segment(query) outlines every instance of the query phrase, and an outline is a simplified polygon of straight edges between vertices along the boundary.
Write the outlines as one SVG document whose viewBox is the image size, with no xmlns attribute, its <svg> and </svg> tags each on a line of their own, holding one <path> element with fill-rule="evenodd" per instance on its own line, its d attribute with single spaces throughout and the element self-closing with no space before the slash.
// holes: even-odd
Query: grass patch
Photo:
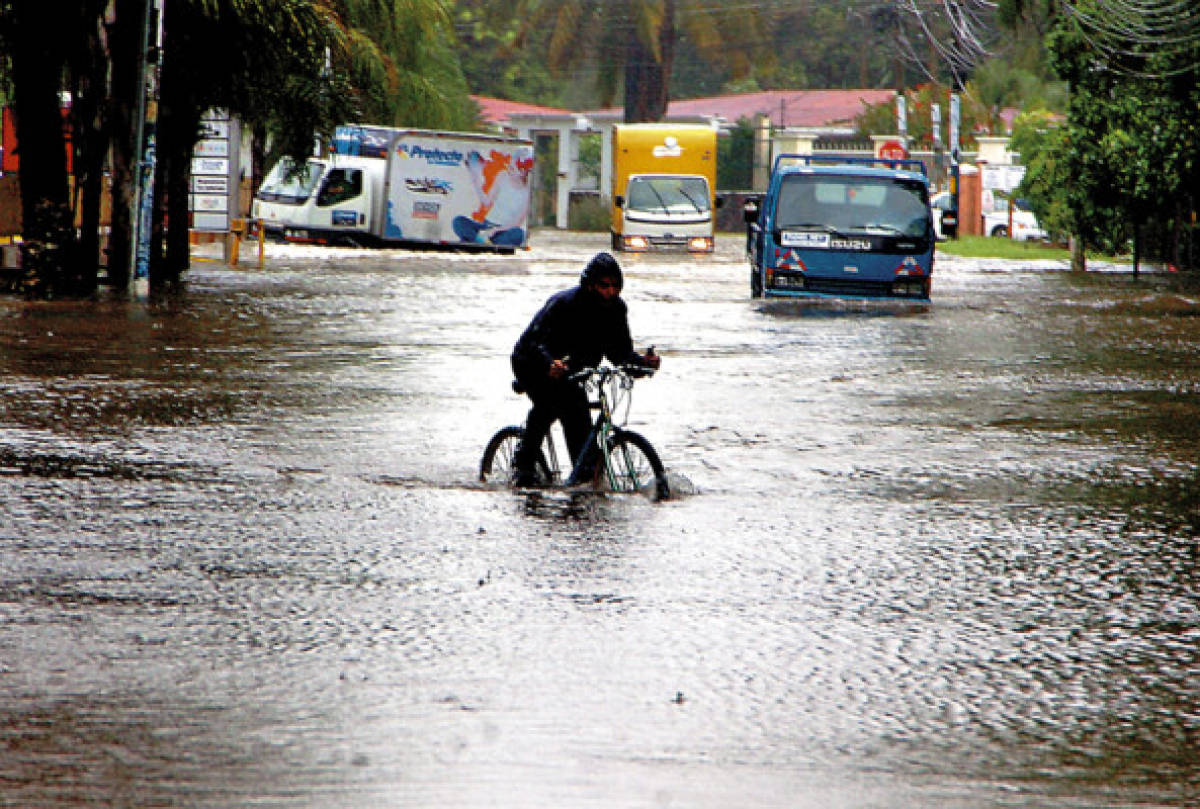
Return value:
<svg viewBox="0 0 1200 809">
<path fill-rule="evenodd" d="M 1003 238 L 980 236 L 962 236 L 937 243 L 937 250 L 946 254 L 967 258 L 993 258 L 1031 260 L 1070 260 L 1070 251 L 1066 248 L 1034 242 L 1020 241 Z"/>
<path fill-rule="evenodd" d="M 1070 261 L 1070 251 L 1067 247 L 1036 242 L 1018 241 L 1004 238 L 981 236 L 963 236 L 937 243 L 937 251 L 949 255 L 966 258 L 992 258 L 1026 260 L 1047 260 Z M 1132 263 L 1129 256 L 1110 256 L 1089 252 L 1086 260 L 1110 263 Z"/>
</svg>

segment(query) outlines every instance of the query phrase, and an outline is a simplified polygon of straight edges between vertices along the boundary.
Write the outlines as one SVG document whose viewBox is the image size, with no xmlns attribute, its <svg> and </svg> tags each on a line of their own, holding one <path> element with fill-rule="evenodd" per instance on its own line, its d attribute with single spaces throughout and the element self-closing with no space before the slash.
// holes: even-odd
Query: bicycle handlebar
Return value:
<svg viewBox="0 0 1200 809">
<path fill-rule="evenodd" d="M 617 375 L 621 375 L 631 378 L 636 378 L 654 375 L 655 369 L 633 364 L 623 364 L 614 366 L 587 367 L 567 376 L 568 380 L 576 382 L 584 382 L 593 377 L 601 379 Z"/>
</svg>

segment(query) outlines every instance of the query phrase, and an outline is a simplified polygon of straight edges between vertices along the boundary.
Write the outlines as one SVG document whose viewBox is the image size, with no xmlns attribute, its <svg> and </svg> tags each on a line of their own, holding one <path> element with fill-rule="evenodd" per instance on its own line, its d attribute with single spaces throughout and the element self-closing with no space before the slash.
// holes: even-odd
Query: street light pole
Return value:
<svg viewBox="0 0 1200 809">
<path fill-rule="evenodd" d="M 159 75 L 163 37 L 163 0 L 146 0 L 138 81 L 138 100 L 136 148 L 138 163 L 136 190 L 131 220 L 133 224 L 134 235 L 131 246 L 131 264 L 134 269 L 135 282 L 147 279 L 149 273 L 150 243 L 153 217 L 154 179 L 156 160 L 156 129 L 158 113 Z"/>
</svg>

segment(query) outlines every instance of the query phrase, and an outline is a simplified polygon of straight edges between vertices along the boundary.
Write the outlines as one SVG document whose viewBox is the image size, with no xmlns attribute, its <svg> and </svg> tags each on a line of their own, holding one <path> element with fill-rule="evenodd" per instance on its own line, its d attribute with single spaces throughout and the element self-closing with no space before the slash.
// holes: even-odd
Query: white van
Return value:
<svg viewBox="0 0 1200 809">
<path fill-rule="evenodd" d="M 994 237 L 1008 237 L 1020 241 L 1044 241 L 1048 239 L 1048 233 L 1042 228 L 1026 200 L 1016 198 L 1011 217 L 1011 235 L 1010 231 L 1009 200 L 997 195 L 994 199 L 992 212 L 984 214 L 984 234 Z"/>
</svg>

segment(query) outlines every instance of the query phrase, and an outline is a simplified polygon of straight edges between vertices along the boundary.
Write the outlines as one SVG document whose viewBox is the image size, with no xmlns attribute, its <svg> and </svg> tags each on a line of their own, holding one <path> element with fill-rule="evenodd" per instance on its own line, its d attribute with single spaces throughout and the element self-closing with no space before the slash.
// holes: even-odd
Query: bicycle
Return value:
<svg viewBox="0 0 1200 809">
<path fill-rule="evenodd" d="M 634 373 L 645 374 L 645 369 L 634 366 L 585 368 L 569 377 L 587 391 L 590 407 L 599 411 L 585 445 L 598 453 L 599 460 L 590 471 L 591 481 L 599 490 L 617 492 L 644 492 L 656 499 L 666 499 L 670 493 L 664 467 L 656 450 L 644 436 L 621 426 L 626 422 L 631 405 Z M 481 460 L 479 475 L 481 482 L 510 480 L 514 471 L 513 461 L 516 449 L 524 434 L 524 426 L 510 425 L 499 429 L 487 443 Z M 539 484 L 550 487 L 564 485 L 553 434 L 549 432 L 535 459 L 535 473 Z M 590 453 L 585 451 L 567 479 L 565 485 L 582 483 Z M 613 417 L 623 407 L 625 412 L 619 422 Z"/>
</svg>

